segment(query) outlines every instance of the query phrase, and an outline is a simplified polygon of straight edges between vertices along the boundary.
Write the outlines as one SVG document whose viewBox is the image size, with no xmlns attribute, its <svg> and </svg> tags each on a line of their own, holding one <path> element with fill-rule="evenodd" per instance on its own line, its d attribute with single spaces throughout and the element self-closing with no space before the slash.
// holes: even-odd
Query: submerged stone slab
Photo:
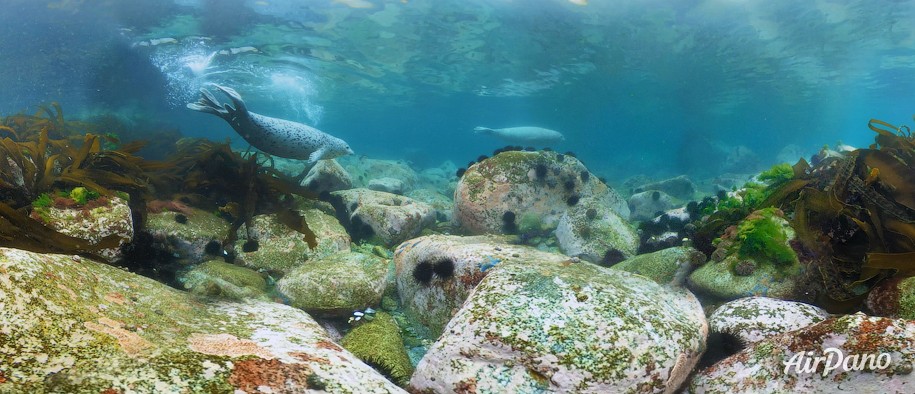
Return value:
<svg viewBox="0 0 915 394">
<path fill-rule="evenodd" d="M 203 302 L 188 294 L 117 268 L 72 256 L 38 254 L 14 249 L 0 248 L 0 370 L 0 393 L 92 393 L 305 392 L 309 390 L 348 393 L 404 393 L 400 389 L 348 352 L 328 339 L 323 329 L 305 312 L 280 304 L 256 301 L 240 302 Z"/>
</svg>

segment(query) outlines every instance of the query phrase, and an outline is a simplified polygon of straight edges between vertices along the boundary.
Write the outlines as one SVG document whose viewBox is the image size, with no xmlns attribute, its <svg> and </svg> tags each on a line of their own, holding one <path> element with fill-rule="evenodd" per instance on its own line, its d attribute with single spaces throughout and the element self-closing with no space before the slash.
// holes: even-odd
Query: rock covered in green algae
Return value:
<svg viewBox="0 0 915 394">
<path fill-rule="evenodd" d="M 385 287 L 388 268 L 387 260 L 374 255 L 343 251 L 311 261 L 292 270 L 277 282 L 277 290 L 288 297 L 291 305 L 304 310 L 316 316 L 327 317 L 341 317 L 349 315 L 354 311 L 376 306 L 380 303 Z"/>
<path fill-rule="evenodd" d="M 406 197 L 389 193 L 360 188 L 334 192 L 333 195 L 341 198 L 346 215 L 353 221 L 357 220 L 371 227 L 374 234 L 385 245 L 392 246 L 419 234 L 423 228 L 434 223 L 435 211 L 431 205 Z"/>
<path fill-rule="evenodd" d="M 568 208 L 561 218 L 555 231 L 555 235 L 564 254 L 571 256 L 576 256 L 594 263 L 600 263 L 609 252 L 617 251 L 623 256 L 627 258 L 636 254 L 639 243 L 639 235 L 631 225 L 612 210 L 591 198 L 583 199 L 576 205 Z M 592 209 L 593 217 L 587 212 Z"/>
<path fill-rule="evenodd" d="M 644 277 L 591 264 L 519 259 L 498 264 L 479 284 L 420 362 L 410 382 L 410 390 L 426 393 L 462 392 L 471 388 L 477 392 L 541 393 L 546 392 L 606 393 L 625 392 L 674 392 L 687 377 L 704 349 L 708 326 L 700 304 L 687 290 L 664 287 Z"/>
<path fill-rule="evenodd" d="M 762 340 L 700 372 L 691 379 L 688 392 L 693 393 L 800 393 L 804 392 L 819 393 L 841 392 L 860 393 L 911 393 L 915 383 L 915 376 L 912 372 L 915 359 L 915 322 L 909 320 L 872 317 L 860 313 L 827 319 L 807 327 Z M 839 368 L 826 370 L 827 363 L 822 361 L 810 372 L 796 368 L 791 360 L 812 366 L 814 357 L 826 356 L 834 353 L 833 360 L 829 364 Z M 888 355 L 889 361 L 882 364 L 887 368 L 870 368 L 870 358 L 865 362 L 863 370 L 856 368 L 866 355 L 873 355 L 875 362 L 881 353 Z M 846 358 L 850 369 L 844 367 Z M 841 351 L 841 365 L 838 359 Z"/>
<path fill-rule="evenodd" d="M 321 327 L 305 312 L 280 304 L 255 301 L 200 303 L 191 295 L 117 268 L 72 256 L 39 254 L 0 247 L 0 293 L 3 304 L 0 317 L 0 393 L 64 392 L 68 393 L 265 392 L 304 392 L 309 388 L 323 387 L 328 392 L 353 393 L 404 393 L 346 350 L 329 340 Z"/>
<path fill-rule="evenodd" d="M 236 249 L 239 253 L 239 257 L 246 266 L 256 269 L 280 273 L 286 273 L 302 265 L 307 261 L 324 257 L 342 251 L 349 251 L 351 243 L 350 236 L 335 217 L 326 213 L 318 208 L 307 208 L 298 211 L 316 237 L 318 245 L 315 249 L 310 248 L 302 234 L 280 222 L 276 214 L 258 215 L 253 218 L 252 234 L 258 242 L 258 250 L 250 252 L 243 252 L 243 244 L 249 240 L 244 236 L 245 230 L 241 228 L 239 238 L 236 242 Z"/>
<path fill-rule="evenodd" d="M 191 207 L 186 207 L 184 216 L 188 220 L 184 223 L 179 223 L 176 219 L 178 212 L 166 211 L 158 213 L 151 213 L 147 214 L 146 230 L 151 233 L 154 237 L 162 239 L 169 239 L 176 248 L 172 251 L 188 263 L 199 263 L 210 257 L 204 251 L 207 243 L 215 240 L 220 241 L 224 239 L 229 229 L 229 222 L 209 212 Z"/>
<path fill-rule="evenodd" d="M 266 281 L 261 274 L 251 269 L 227 263 L 220 260 L 208 260 L 182 275 L 181 280 L 185 288 L 191 293 L 237 300 L 249 299 L 267 299 L 266 293 L 267 287 Z"/>
<path fill-rule="evenodd" d="M 733 334 L 739 338 L 744 344 L 756 342 L 766 338 L 802 328 L 829 318 L 829 313 L 818 307 L 800 302 L 788 301 L 764 297 L 746 297 L 723 304 L 714 311 L 709 318 L 709 324 L 712 332 Z"/>
<path fill-rule="evenodd" d="M 52 207 L 43 208 L 41 217 L 48 226 L 61 233 L 74 237 L 88 240 L 92 242 L 97 242 L 110 235 L 118 235 L 121 244 L 129 242 L 133 237 L 133 222 L 130 209 L 126 201 L 114 196 L 110 196 L 108 204 L 90 209 L 71 208 L 63 209 Z M 117 260 L 120 256 L 120 249 L 115 248 L 102 250 L 99 254 L 110 262 Z M 81 189 L 85 192 L 85 188 L 75 188 L 74 190 Z"/>
<path fill-rule="evenodd" d="M 507 237 L 497 236 L 472 236 L 468 237 L 441 235 L 430 235 L 406 241 L 395 250 L 395 274 L 398 293 L 405 312 L 412 320 L 428 328 L 432 337 L 436 337 L 442 333 L 444 327 L 460 307 L 477 284 L 496 266 L 507 261 L 540 261 L 557 262 L 568 261 L 569 257 L 539 251 L 531 247 L 508 244 Z M 440 264 L 444 261 L 450 261 L 454 268 L 452 276 L 446 279 L 434 274 L 428 283 L 419 283 L 413 273 L 417 266 L 423 262 L 433 265 Z"/>
<path fill-rule="evenodd" d="M 360 324 L 345 335 L 340 343 L 346 349 L 364 361 L 375 367 L 384 373 L 397 383 L 405 386 L 414 370 L 405 348 L 400 333 L 400 329 L 392 316 L 384 312 L 378 311 L 371 320 Z"/>
<path fill-rule="evenodd" d="M 615 265 L 609 268 L 630 272 L 641 275 L 649 278 L 660 284 L 667 284 L 671 282 L 679 269 L 685 264 L 696 266 L 705 262 L 706 258 L 702 253 L 691 247 L 687 247 L 683 246 L 664 249 L 655 252 L 634 256 Z"/>
<path fill-rule="evenodd" d="M 795 231 L 783 217 L 781 212 L 773 208 L 768 208 L 752 213 L 735 228 L 731 228 L 723 235 L 708 263 L 695 270 L 689 277 L 689 288 L 699 293 L 707 294 L 720 299 L 729 300 L 750 296 L 764 296 L 784 299 L 792 297 L 797 289 L 797 283 L 802 267 L 789 243 L 795 239 Z"/>
<path fill-rule="evenodd" d="M 542 151 L 537 152 L 509 151 L 497 155 L 472 165 L 459 180 L 454 193 L 454 221 L 471 234 L 496 233 L 505 233 L 504 213 L 512 211 L 517 219 L 528 213 L 534 213 L 550 226 L 555 227 L 575 196 L 581 199 L 591 198 L 625 218 L 629 216 L 629 210 L 624 200 L 614 191 L 594 176 L 581 176 L 588 171 L 576 158 L 566 155 L 561 156 L 554 152 Z"/>
</svg>

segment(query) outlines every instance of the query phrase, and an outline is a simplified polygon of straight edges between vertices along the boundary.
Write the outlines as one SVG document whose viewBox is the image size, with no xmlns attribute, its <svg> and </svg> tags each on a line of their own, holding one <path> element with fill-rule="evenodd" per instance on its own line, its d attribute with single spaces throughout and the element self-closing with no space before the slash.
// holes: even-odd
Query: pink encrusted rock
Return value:
<svg viewBox="0 0 915 394">
<path fill-rule="evenodd" d="M 406 393 L 379 373 L 331 340 L 322 327 L 305 312 L 282 304 L 259 301 L 232 302 L 208 301 L 121 269 L 75 256 L 41 254 L 0 247 L 0 322 L 0 393 L 33 393 L 56 392 L 79 393 L 199 393 L 203 392 L 252 393 L 299 393 L 323 391 L 337 393 Z"/>
<path fill-rule="evenodd" d="M 912 372 L 915 359 L 915 321 L 900 319 L 873 317 L 859 313 L 828 319 L 801 329 L 764 339 L 696 374 L 690 381 L 689 393 L 798 393 L 802 392 L 823 393 L 845 392 L 854 393 L 915 393 L 915 376 Z M 824 358 L 817 363 L 818 356 Z"/>
</svg>

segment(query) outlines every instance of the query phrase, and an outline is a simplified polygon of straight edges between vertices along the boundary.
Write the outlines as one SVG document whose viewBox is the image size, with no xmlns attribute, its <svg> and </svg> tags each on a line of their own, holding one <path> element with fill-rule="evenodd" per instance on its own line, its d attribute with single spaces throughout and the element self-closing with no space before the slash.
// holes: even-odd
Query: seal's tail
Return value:
<svg viewBox="0 0 915 394">
<path fill-rule="evenodd" d="M 474 128 L 474 133 L 479 134 L 481 133 L 486 134 L 491 133 L 493 130 L 491 128 L 483 127 L 479 127 L 479 126 Z"/>
<path fill-rule="evenodd" d="M 197 111 L 216 115 L 230 122 L 235 118 L 237 114 L 246 114 L 247 110 L 244 102 L 239 94 L 234 89 L 214 84 L 214 87 L 225 94 L 231 100 L 235 107 L 234 108 L 228 104 L 220 104 L 216 97 L 208 90 L 204 88 L 200 88 L 201 98 L 196 102 L 187 104 L 187 108 Z"/>
</svg>

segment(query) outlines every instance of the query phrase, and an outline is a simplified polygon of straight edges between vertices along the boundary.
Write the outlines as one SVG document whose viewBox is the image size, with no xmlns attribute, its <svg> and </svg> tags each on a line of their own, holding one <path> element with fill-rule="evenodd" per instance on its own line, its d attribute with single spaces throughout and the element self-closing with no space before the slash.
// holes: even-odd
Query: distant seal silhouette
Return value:
<svg viewBox="0 0 915 394">
<path fill-rule="evenodd" d="M 220 104 L 212 93 L 206 89 L 201 88 L 201 98 L 197 102 L 187 104 L 188 109 L 216 115 L 227 121 L 237 133 L 255 148 L 275 156 L 293 159 L 306 159 L 311 163 L 321 160 L 352 154 L 352 150 L 346 142 L 310 126 L 295 122 L 261 115 L 248 111 L 242 98 L 234 89 L 214 84 L 213 86 L 230 98 L 235 107 L 233 108 L 227 104 Z"/>
<path fill-rule="evenodd" d="M 514 143 L 542 145 L 564 141 L 564 136 L 559 132 L 554 130 L 532 126 L 501 128 L 496 129 L 484 127 L 475 127 L 474 132 L 478 134 L 487 134 L 496 136 L 506 141 Z"/>
</svg>

